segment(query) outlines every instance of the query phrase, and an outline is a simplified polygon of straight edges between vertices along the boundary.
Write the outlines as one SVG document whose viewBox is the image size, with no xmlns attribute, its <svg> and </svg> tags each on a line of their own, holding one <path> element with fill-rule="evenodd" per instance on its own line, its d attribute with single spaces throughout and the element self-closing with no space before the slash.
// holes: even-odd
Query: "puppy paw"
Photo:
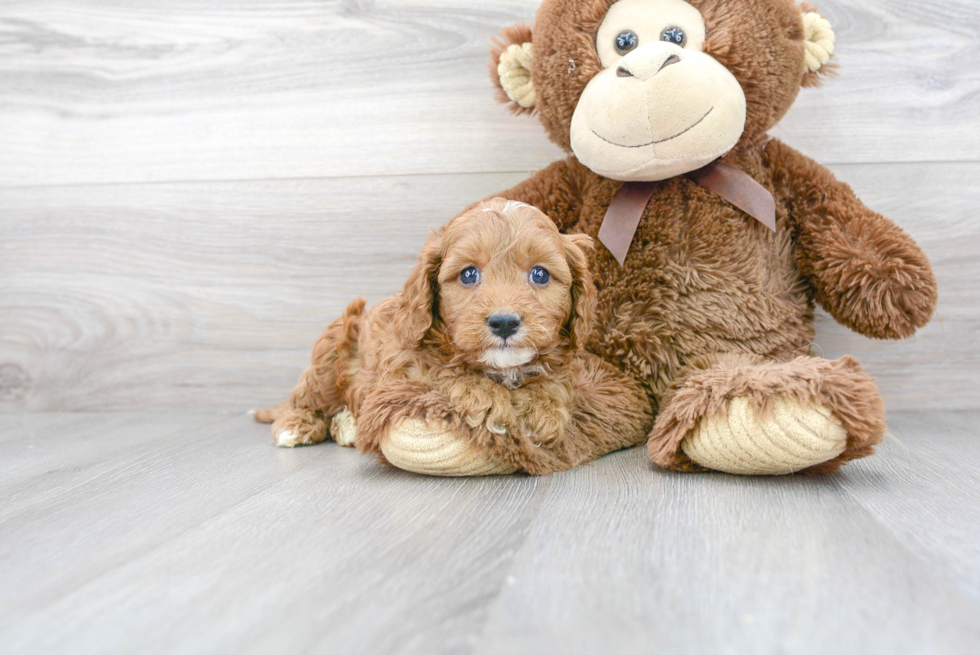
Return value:
<svg viewBox="0 0 980 655">
<path fill-rule="evenodd" d="M 304 445 L 309 442 L 304 442 L 302 436 L 293 430 L 284 430 L 274 434 L 274 440 L 277 446 L 287 448 L 293 448 L 300 445 Z"/>
<path fill-rule="evenodd" d="M 289 448 L 320 443 L 327 438 L 329 426 L 329 420 L 315 413 L 292 413 L 281 417 L 272 425 L 273 437 L 277 446 Z"/>
<path fill-rule="evenodd" d="M 701 418 L 681 444 L 681 449 L 695 463 L 706 468 L 740 475 L 783 475 L 803 470 L 832 460 L 842 454 L 847 446 L 847 431 L 839 419 L 815 399 L 803 404 L 783 396 L 775 396 L 771 411 L 763 413 L 751 404 L 748 398 L 738 397 L 732 399 L 723 413 Z"/>
<path fill-rule="evenodd" d="M 394 424 L 381 442 L 381 451 L 388 462 L 397 467 L 412 472 L 434 476 L 455 477 L 510 474 L 519 470 L 516 466 L 495 460 L 484 451 L 468 442 L 466 438 L 452 432 L 447 424 L 430 424 L 420 419 L 408 418 Z"/>
<path fill-rule="evenodd" d="M 356 439 L 356 422 L 352 413 L 346 407 L 331 418 L 330 435 L 335 442 L 342 446 L 349 447 L 354 447 Z"/>
</svg>

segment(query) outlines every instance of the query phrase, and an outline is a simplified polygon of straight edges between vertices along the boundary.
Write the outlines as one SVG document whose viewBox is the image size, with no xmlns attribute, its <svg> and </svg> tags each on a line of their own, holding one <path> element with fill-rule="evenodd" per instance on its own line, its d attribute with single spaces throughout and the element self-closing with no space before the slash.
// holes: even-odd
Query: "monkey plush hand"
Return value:
<svg viewBox="0 0 980 655">
<path fill-rule="evenodd" d="M 658 466 L 687 471 L 711 469 L 744 475 L 834 471 L 847 461 L 869 455 L 885 433 L 884 404 L 872 380 L 851 356 L 830 362 L 811 353 L 815 301 L 847 327 L 873 338 L 905 338 L 929 321 L 936 303 L 937 286 L 929 262 L 910 237 L 884 217 L 863 205 L 851 190 L 822 166 L 766 134 L 791 107 L 801 87 L 816 86 L 834 51 L 834 34 L 825 18 L 789 0 L 543 0 L 533 29 L 522 25 L 505 30 L 492 53 L 491 70 L 501 98 L 517 112 L 536 114 L 552 140 L 571 154 L 499 196 L 538 206 L 565 231 L 586 233 L 602 242 L 590 262 L 598 289 L 598 319 L 587 348 L 635 380 L 644 397 L 630 397 L 631 389 L 608 390 L 609 402 L 648 402 L 654 419 L 646 437 L 650 456 Z"/>
</svg>

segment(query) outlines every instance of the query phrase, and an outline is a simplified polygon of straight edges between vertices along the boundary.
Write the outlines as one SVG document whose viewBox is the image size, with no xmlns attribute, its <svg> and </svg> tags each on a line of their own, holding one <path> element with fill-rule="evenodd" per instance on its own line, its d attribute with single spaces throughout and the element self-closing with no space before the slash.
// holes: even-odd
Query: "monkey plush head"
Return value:
<svg viewBox="0 0 980 655">
<path fill-rule="evenodd" d="M 756 142 L 787 113 L 802 86 L 816 85 L 818 73 L 827 73 L 835 39 L 827 21 L 794 0 L 543 0 L 533 30 L 522 25 L 504 30 L 492 53 L 491 70 L 502 99 L 519 112 L 536 112 L 552 140 L 597 174 L 620 181 L 659 181 L 701 168 L 741 144 Z"/>
</svg>

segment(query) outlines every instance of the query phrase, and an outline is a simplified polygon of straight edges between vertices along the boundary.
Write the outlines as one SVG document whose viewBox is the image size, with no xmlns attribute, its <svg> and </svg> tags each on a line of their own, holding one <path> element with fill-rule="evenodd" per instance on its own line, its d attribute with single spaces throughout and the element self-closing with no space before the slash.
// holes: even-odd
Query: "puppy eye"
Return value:
<svg viewBox="0 0 980 655">
<path fill-rule="evenodd" d="M 664 30 L 661 35 L 661 39 L 666 42 L 675 44 L 675 45 L 683 47 L 686 42 L 686 36 L 683 30 L 679 27 L 673 26 L 674 27 L 669 27 Z"/>
<path fill-rule="evenodd" d="M 472 266 L 465 269 L 460 273 L 459 278 L 460 283 L 465 286 L 471 286 L 480 281 L 480 271 L 475 267 Z"/>
<path fill-rule="evenodd" d="M 541 286 L 546 285 L 551 279 L 550 273 L 545 269 L 541 267 L 534 267 L 530 273 L 530 281 L 534 284 Z"/>
<path fill-rule="evenodd" d="M 639 39 L 635 32 L 629 30 L 625 30 L 617 36 L 615 41 L 616 49 L 620 54 L 625 54 L 637 47 Z"/>
</svg>

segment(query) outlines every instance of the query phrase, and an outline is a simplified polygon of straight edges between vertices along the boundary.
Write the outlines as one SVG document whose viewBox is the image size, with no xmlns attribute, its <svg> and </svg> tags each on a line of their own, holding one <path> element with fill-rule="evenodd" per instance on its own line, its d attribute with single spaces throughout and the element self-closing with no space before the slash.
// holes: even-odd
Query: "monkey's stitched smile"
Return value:
<svg viewBox="0 0 980 655">
<path fill-rule="evenodd" d="M 690 126 L 673 136 L 664 139 L 652 141 L 648 143 L 639 145 L 625 145 L 613 142 L 607 139 L 592 129 L 593 134 L 602 140 L 612 145 L 623 148 L 640 148 L 663 143 L 673 140 L 685 134 L 693 129 L 707 118 L 712 112 L 715 107 L 711 107 L 700 119 Z"/>
</svg>

